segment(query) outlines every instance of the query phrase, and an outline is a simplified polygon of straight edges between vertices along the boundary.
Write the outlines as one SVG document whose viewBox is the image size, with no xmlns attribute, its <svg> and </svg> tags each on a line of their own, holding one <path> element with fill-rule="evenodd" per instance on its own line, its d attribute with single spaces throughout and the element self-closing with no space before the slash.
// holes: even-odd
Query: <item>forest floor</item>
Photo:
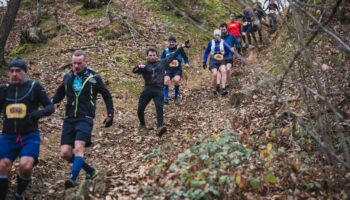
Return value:
<svg viewBox="0 0 350 200">
<path fill-rule="evenodd" d="M 330 197 L 339 198 L 343 197 L 337 188 L 349 182 L 350 174 L 344 177 L 339 177 L 332 165 L 328 165 L 324 156 L 316 153 L 312 158 L 304 154 L 303 147 L 289 136 L 289 126 L 282 127 L 278 135 L 268 126 L 271 122 L 271 106 L 273 102 L 267 85 L 257 89 L 241 104 L 234 106 L 235 100 L 231 95 L 254 85 L 267 77 L 259 71 L 266 71 L 267 55 L 271 53 L 266 44 L 247 53 L 249 65 L 239 63 L 234 69 L 232 87 L 228 96 L 209 99 L 210 88 L 209 84 L 210 76 L 209 71 L 201 69 L 200 54 L 192 59 L 181 87 L 182 101 L 181 106 L 175 106 L 172 100 L 165 108 L 165 123 L 169 131 L 160 138 L 155 135 L 155 111 L 153 103 L 149 105 L 146 111 L 147 126 L 153 129 L 140 133 L 136 111 L 138 96 L 143 84 L 142 78 L 131 74 L 131 65 L 145 62 L 139 56 L 150 44 L 163 49 L 168 35 L 165 26 L 155 21 L 151 12 L 142 8 L 135 0 L 124 1 L 122 10 L 132 12 L 135 21 L 142 22 L 142 37 L 129 34 L 127 39 L 107 40 L 99 38 L 100 30 L 109 25 L 106 17 L 93 14 L 77 15 L 82 4 L 61 4 L 58 10 L 61 21 L 67 24 L 67 29 L 60 32 L 46 44 L 31 46 L 32 50 L 26 53 L 26 59 L 30 64 L 30 76 L 43 83 L 52 96 L 67 69 L 63 65 L 70 62 L 71 52 L 79 47 L 86 47 L 90 66 L 101 74 L 111 91 L 116 109 L 114 125 L 110 128 L 102 128 L 102 122 L 105 116 L 105 108 L 100 97 L 93 134 L 93 145 L 86 153 L 87 162 L 101 170 L 101 178 L 94 183 L 95 192 L 91 193 L 95 198 L 120 199 L 133 199 L 141 196 L 139 184 L 154 178 L 148 173 L 149 169 L 161 160 L 173 161 L 182 152 L 196 142 L 225 131 L 233 131 L 240 135 L 244 144 L 253 150 L 251 164 L 257 166 L 249 169 L 253 173 L 265 173 L 264 169 L 259 169 L 261 156 L 261 146 L 271 143 L 276 150 L 276 158 L 269 164 L 279 181 L 271 191 L 258 191 L 268 198 L 283 199 L 289 195 L 295 198 L 325 198 Z M 41 121 L 42 140 L 40 162 L 34 171 L 32 183 L 26 194 L 30 199 L 64 199 L 64 182 L 70 175 L 70 165 L 59 158 L 59 147 L 64 107 L 62 102 L 54 115 Z M 21 10 L 14 31 L 19 30 L 22 25 L 29 23 L 23 19 L 30 19 L 28 11 Z M 54 24 L 53 19 L 42 22 L 42 29 L 49 28 Z M 9 45 L 18 45 L 18 36 L 11 34 Z M 307 185 L 312 180 L 325 185 L 305 187 L 299 185 Z M 255 197 L 250 190 L 242 198 L 251 198 Z M 15 182 L 13 175 L 11 187 L 13 192 Z M 53 12 L 53 8 L 47 8 L 49 12 Z M 241 177 L 249 177 L 248 172 Z M 283 108 L 277 113 L 284 113 Z M 286 147 L 280 153 L 281 147 Z"/>
</svg>

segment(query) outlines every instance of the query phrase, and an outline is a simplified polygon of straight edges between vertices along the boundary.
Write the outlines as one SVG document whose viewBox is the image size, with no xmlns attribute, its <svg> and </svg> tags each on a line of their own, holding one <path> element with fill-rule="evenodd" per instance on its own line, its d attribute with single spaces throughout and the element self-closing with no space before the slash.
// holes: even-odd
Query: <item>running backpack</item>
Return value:
<svg viewBox="0 0 350 200">
<path fill-rule="evenodd" d="M 217 52 L 215 52 L 216 43 L 214 39 L 211 41 L 211 55 L 213 55 Z M 222 41 L 221 39 L 219 46 L 220 46 L 220 52 L 223 56 L 225 54 L 224 43 L 223 39 Z"/>
</svg>

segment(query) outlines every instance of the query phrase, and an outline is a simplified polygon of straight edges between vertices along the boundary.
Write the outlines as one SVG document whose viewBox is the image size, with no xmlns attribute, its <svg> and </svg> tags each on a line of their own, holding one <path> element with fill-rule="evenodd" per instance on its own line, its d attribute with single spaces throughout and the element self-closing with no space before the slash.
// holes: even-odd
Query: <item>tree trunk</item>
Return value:
<svg viewBox="0 0 350 200">
<path fill-rule="evenodd" d="M 21 0 L 12 0 L 8 2 L 8 6 L 5 14 L 2 20 L 0 27 L 0 66 L 2 66 L 6 65 L 5 59 L 4 57 L 6 42 L 12 28 L 14 24 L 18 10 L 19 9 Z"/>
<path fill-rule="evenodd" d="M 34 26 L 38 26 L 40 24 L 41 20 L 41 0 L 36 0 L 36 14 L 35 19 Z"/>
<path fill-rule="evenodd" d="M 35 27 L 31 27 L 31 28 L 21 31 L 20 38 L 20 42 L 21 44 L 28 43 L 45 43 L 47 41 L 47 37 L 45 36 L 40 28 Z"/>
</svg>

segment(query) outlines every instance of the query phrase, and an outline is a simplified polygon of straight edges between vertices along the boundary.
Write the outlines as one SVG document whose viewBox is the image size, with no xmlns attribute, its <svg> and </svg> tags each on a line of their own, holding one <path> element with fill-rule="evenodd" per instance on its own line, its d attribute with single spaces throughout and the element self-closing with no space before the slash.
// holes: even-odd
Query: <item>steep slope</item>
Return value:
<svg viewBox="0 0 350 200">
<path fill-rule="evenodd" d="M 278 107 L 277 113 L 275 107 L 276 101 L 274 76 L 282 73 L 279 64 L 288 62 L 287 56 L 293 48 L 289 39 L 289 31 L 283 29 L 270 44 L 249 52 L 245 65 L 240 65 L 235 69 L 234 78 L 236 84 L 231 91 L 232 97 L 209 99 L 209 72 L 199 67 L 203 48 L 211 34 L 212 28 L 226 19 L 230 11 L 240 12 L 241 6 L 237 1 L 209 1 L 205 0 L 193 1 L 172 1 L 177 10 L 168 1 L 148 0 L 128 0 L 91 10 L 81 9 L 82 4 L 77 2 L 58 2 L 59 21 L 65 26 L 45 45 L 22 45 L 12 48 L 10 55 L 23 54 L 30 63 L 31 76 L 41 80 L 52 95 L 64 73 L 68 70 L 72 51 L 82 47 L 88 52 L 89 64 L 101 74 L 112 92 L 117 112 L 114 126 L 108 129 L 100 127 L 105 115 L 103 102 L 100 98 L 93 136 L 94 146 L 87 151 L 87 160 L 103 171 L 99 179 L 78 189 L 79 197 L 90 195 L 102 199 L 166 198 L 177 192 L 181 198 L 186 194 L 188 198 L 251 199 L 258 198 L 267 199 L 330 198 L 344 198 L 350 174 L 337 173 L 337 168 L 326 163 L 324 155 L 317 152 L 315 146 L 310 137 L 302 134 L 303 128 L 296 133 L 284 115 L 286 107 Z M 143 84 L 142 79 L 132 74 L 130 70 L 132 66 L 144 62 L 144 50 L 152 45 L 160 50 L 166 46 L 166 37 L 171 34 L 176 34 L 180 40 L 191 39 L 192 48 L 187 50 L 191 60 L 191 67 L 186 71 L 182 89 L 183 102 L 179 108 L 171 104 L 165 107 L 165 122 L 170 131 L 161 138 L 155 136 L 155 113 L 153 104 L 149 105 L 147 112 L 148 125 L 154 129 L 147 132 L 139 132 L 136 112 L 137 100 Z M 53 117 L 42 120 L 41 129 L 43 133 L 40 163 L 36 168 L 27 195 L 36 199 L 62 199 L 64 195 L 63 182 L 69 176 L 70 166 L 59 158 L 58 151 L 63 114 L 63 103 Z M 210 159 L 222 156 L 227 148 L 238 148 L 226 146 L 225 140 L 227 135 L 240 139 L 228 140 L 246 149 L 238 152 L 249 152 L 245 157 L 228 164 L 221 160 L 216 162 L 224 165 L 210 169 L 197 157 L 196 150 L 208 144 L 223 145 L 223 151 L 219 150 L 210 155 Z M 18 40 L 15 34 L 28 23 L 30 7 L 23 7 L 10 42 L 13 46 Z M 45 31 L 55 26 L 55 19 L 51 16 L 55 11 L 53 2 L 48 1 L 46 7 L 48 16 L 41 26 Z M 291 104 L 298 106 L 294 98 L 297 92 L 292 89 L 285 94 Z M 202 30 L 191 23 L 192 20 L 208 31 Z M 113 15 L 107 19 L 106 14 L 107 7 Z M 189 151 L 196 156 L 184 159 Z M 188 174 L 181 171 L 189 163 Z M 66 196 L 73 197 L 76 191 L 70 191 Z M 178 164 L 178 168 L 170 167 L 173 163 Z M 207 193 L 195 189 L 208 189 Z M 210 183 L 216 187 L 209 190 Z M 110 18 L 119 19 L 110 23 Z M 287 52 L 283 56 L 279 56 L 280 52 Z M 188 17 L 183 18 L 182 10 Z M 213 180 L 205 179 L 213 176 Z M 13 177 L 12 186 L 16 182 Z"/>
</svg>

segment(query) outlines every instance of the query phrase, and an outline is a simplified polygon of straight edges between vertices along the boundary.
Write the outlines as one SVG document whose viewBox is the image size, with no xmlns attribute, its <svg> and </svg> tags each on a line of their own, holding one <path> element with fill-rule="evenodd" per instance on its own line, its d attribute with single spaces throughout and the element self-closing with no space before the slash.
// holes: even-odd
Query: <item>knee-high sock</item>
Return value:
<svg viewBox="0 0 350 200">
<path fill-rule="evenodd" d="M 6 176 L 1 176 L 0 179 L 0 200 L 5 200 L 6 198 L 6 197 L 8 190 L 8 185 L 9 185 L 8 181 L 8 177 Z"/>
<path fill-rule="evenodd" d="M 83 167 L 82 167 L 86 173 L 91 174 L 92 174 L 95 169 L 84 161 Z M 70 161 L 72 164 L 75 158 L 75 155 L 72 155 L 71 161 Z"/>
<path fill-rule="evenodd" d="M 164 95 L 164 98 L 168 98 L 169 96 L 169 86 L 168 85 L 164 85 L 163 91 Z"/>
<path fill-rule="evenodd" d="M 17 190 L 16 194 L 20 196 L 21 196 L 31 181 L 31 178 L 26 178 L 22 177 L 19 173 L 17 176 Z"/>
<path fill-rule="evenodd" d="M 179 96 L 180 92 L 180 86 L 178 85 L 176 85 L 174 91 L 174 93 L 175 97 Z"/>
<path fill-rule="evenodd" d="M 79 174 L 84 164 L 84 158 L 80 156 L 75 156 L 72 166 L 71 175 L 71 180 L 75 182 L 76 181 Z"/>
</svg>

